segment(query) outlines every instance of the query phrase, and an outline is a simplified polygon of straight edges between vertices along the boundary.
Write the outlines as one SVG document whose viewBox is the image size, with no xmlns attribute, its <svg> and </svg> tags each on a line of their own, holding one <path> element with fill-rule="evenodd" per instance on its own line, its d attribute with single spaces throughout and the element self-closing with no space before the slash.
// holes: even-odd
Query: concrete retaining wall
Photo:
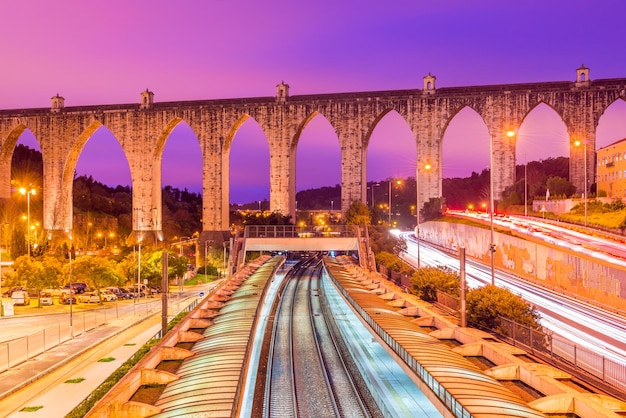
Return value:
<svg viewBox="0 0 626 418">
<path fill-rule="evenodd" d="M 626 309 L 626 269 L 619 268 L 602 260 L 535 240 L 529 240 L 502 233 L 496 232 L 493 237 L 497 247 L 494 262 L 497 269 L 505 269 L 518 276 L 566 291 L 621 309 Z M 466 255 L 490 264 L 489 248 L 490 240 L 490 229 L 461 224 L 442 222 L 428 222 L 421 225 L 422 239 L 452 249 L 466 247 Z"/>
</svg>

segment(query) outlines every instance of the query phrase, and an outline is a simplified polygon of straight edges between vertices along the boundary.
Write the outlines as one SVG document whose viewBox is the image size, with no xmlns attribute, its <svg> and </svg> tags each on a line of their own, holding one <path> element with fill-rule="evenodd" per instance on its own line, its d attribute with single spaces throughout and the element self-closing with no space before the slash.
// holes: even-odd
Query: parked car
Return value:
<svg viewBox="0 0 626 418">
<path fill-rule="evenodd" d="M 45 292 L 47 292 L 52 294 L 53 298 L 60 298 L 63 292 L 68 290 L 63 288 L 57 287 L 53 288 L 47 288 L 42 290 Z"/>
<path fill-rule="evenodd" d="M 16 290 L 11 293 L 11 298 L 13 302 L 14 305 L 19 305 L 26 306 L 30 304 L 30 297 L 27 291 L 21 290 Z"/>
<path fill-rule="evenodd" d="M 61 293 L 61 294 L 59 298 L 59 303 L 62 304 L 76 304 L 76 298 L 75 294 L 68 289 Z"/>
<path fill-rule="evenodd" d="M 125 289 L 124 288 L 114 287 L 108 287 L 107 290 L 109 290 L 115 294 L 117 296 L 118 300 L 123 299 L 132 299 L 134 296 Z"/>
<path fill-rule="evenodd" d="M 84 293 L 87 289 L 87 285 L 84 283 L 77 282 L 79 283 L 74 283 L 65 285 L 64 287 L 65 289 L 69 289 L 71 288 L 75 293 L 79 294 Z"/>
<path fill-rule="evenodd" d="M 85 292 L 83 293 L 78 295 L 77 300 L 82 303 L 100 303 L 100 297 L 98 293 L 94 292 Z"/>
<path fill-rule="evenodd" d="M 102 301 L 110 302 L 111 301 L 117 301 L 118 299 L 116 295 L 111 291 L 107 289 L 102 289 L 99 291 Z"/>
<path fill-rule="evenodd" d="M 53 296 L 51 292 L 43 291 L 41 291 L 39 297 L 39 304 L 42 305 L 53 305 Z"/>
<path fill-rule="evenodd" d="M 143 297 L 145 293 L 141 292 L 137 292 L 137 290 L 135 288 L 131 287 L 127 287 L 125 290 L 130 294 L 132 295 L 132 298 Z"/>
</svg>

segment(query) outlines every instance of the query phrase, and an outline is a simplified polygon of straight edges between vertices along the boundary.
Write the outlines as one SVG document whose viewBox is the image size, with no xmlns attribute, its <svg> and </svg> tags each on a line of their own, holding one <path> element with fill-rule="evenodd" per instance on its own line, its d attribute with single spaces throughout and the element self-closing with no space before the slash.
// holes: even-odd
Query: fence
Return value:
<svg viewBox="0 0 626 418">
<path fill-rule="evenodd" d="M 603 356 L 595 352 L 581 347 L 566 338 L 554 333 L 543 330 L 534 330 L 529 327 L 517 323 L 506 318 L 500 317 L 500 326 L 502 330 L 499 336 L 510 344 L 523 348 L 531 354 L 536 355 L 548 361 L 559 363 L 559 367 L 565 366 L 569 369 L 573 369 L 576 374 L 583 373 L 617 389 L 622 392 L 626 392 L 626 364 Z"/>
<path fill-rule="evenodd" d="M 0 343 L 0 373 L 25 362 L 57 346 L 70 340 L 76 336 L 116 319 L 130 318 L 134 317 L 139 320 L 161 310 L 161 299 L 146 302 L 128 304 L 82 312 L 73 313 L 71 327 L 69 317 L 55 324 L 28 335 Z M 184 310 L 188 311 L 197 305 L 199 299 L 195 298 L 189 303 L 180 300 L 170 307 L 170 312 L 180 312 Z"/>
<path fill-rule="evenodd" d="M 536 330 L 503 317 L 499 317 L 500 331 L 489 330 L 497 335 L 502 340 L 512 345 L 520 347 L 531 354 L 541 358 L 548 363 L 553 363 L 556 367 L 569 369 L 572 374 L 592 376 L 605 384 L 617 389 L 622 392 L 626 392 L 626 364 L 605 357 L 585 348 L 579 346 L 568 339 L 553 332 L 544 329 Z M 437 290 L 437 302 L 451 310 L 458 311 L 460 303 L 458 298 Z"/>
</svg>

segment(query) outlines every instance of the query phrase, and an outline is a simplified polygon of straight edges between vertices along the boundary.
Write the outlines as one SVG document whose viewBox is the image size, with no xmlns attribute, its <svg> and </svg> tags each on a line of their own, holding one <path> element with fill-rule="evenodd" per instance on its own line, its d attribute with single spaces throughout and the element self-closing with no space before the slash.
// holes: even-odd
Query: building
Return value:
<svg viewBox="0 0 626 418">
<path fill-rule="evenodd" d="M 606 192 L 606 196 L 610 198 L 619 198 L 624 199 L 626 196 L 626 137 L 603 148 L 597 150 L 597 188 L 599 196 L 602 196 L 601 192 Z"/>
</svg>

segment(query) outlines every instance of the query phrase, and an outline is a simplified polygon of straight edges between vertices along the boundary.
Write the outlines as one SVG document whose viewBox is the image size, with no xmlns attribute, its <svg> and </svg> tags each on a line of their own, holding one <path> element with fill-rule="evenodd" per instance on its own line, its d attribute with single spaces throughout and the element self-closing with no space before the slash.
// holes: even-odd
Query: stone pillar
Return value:
<svg viewBox="0 0 626 418">
<path fill-rule="evenodd" d="M 359 118 L 351 118 L 350 115 L 346 115 L 347 119 L 339 123 L 336 128 L 341 148 L 341 208 L 342 212 L 346 211 L 353 201 L 357 201 L 366 202 L 366 174 L 365 170 L 366 152 L 364 145 L 364 140 L 367 134 L 367 128 L 363 126 Z"/>
</svg>

